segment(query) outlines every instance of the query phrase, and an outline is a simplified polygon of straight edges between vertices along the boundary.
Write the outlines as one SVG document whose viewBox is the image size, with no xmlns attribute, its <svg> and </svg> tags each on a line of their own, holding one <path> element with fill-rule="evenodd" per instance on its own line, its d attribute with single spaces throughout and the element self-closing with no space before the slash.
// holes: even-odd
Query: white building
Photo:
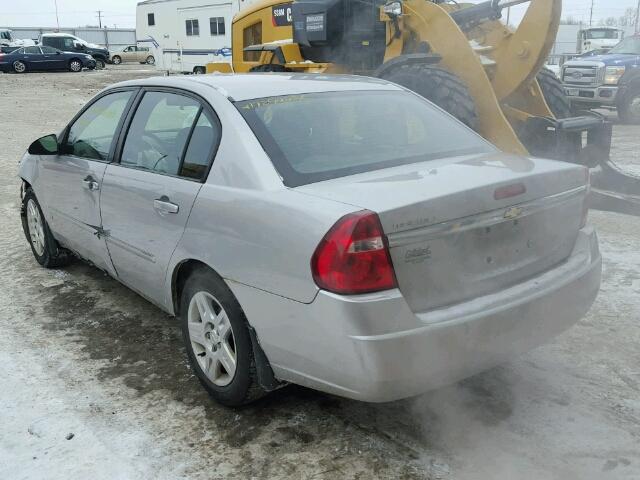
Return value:
<svg viewBox="0 0 640 480">
<path fill-rule="evenodd" d="M 163 70 L 188 73 L 204 73 L 206 63 L 214 61 L 231 61 L 231 25 L 233 17 L 244 6 L 250 4 L 253 0 L 145 0 L 137 4 L 136 24 L 137 42 L 153 49 L 157 68 Z"/>
</svg>

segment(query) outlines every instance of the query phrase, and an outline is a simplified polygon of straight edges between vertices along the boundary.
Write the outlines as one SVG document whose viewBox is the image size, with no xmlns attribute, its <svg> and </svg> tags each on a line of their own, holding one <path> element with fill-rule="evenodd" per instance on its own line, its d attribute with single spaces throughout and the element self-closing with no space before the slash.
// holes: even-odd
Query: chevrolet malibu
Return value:
<svg viewBox="0 0 640 480">
<path fill-rule="evenodd" d="M 229 405 L 241 405 L 290 382 L 353 399 L 381 402 L 409 397 L 480 372 L 546 342 L 578 321 L 588 311 L 600 286 L 601 261 L 596 234 L 586 223 L 589 171 L 577 165 L 505 154 L 434 105 L 392 83 L 350 76 L 305 76 L 249 74 L 145 79 L 120 83 L 101 92 L 76 115 L 61 133 L 35 140 L 21 162 L 23 228 L 37 262 L 48 269 L 64 265 L 73 255 L 87 260 L 180 320 L 188 357 L 196 376 L 217 401 Z"/>
</svg>

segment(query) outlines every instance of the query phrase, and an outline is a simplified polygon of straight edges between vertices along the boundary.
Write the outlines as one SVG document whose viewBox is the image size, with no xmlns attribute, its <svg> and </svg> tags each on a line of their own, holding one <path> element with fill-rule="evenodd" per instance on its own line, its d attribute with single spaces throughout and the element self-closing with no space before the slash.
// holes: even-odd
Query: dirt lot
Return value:
<svg viewBox="0 0 640 480">
<path fill-rule="evenodd" d="M 288 387 L 245 409 L 229 410 L 211 402 L 188 369 L 177 322 L 97 270 L 79 262 L 64 270 L 44 271 L 35 262 L 20 229 L 17 164 L 28 143 L 42 135 L 58 131 L 98 89 L 117 81 L 151 74 L 138 66 L 83 73 L 0 75 L 0 110 L 3 116 L 0 158 L 0 479 L 173 479 L 266 478 L 315 479 L 640 479 L 640 219 L 599 212 L 590 215 L 599 230 L 605 262 L 603 289 L 590 314 L 578 325 L 552 343 L 498 369 L 413 400 L 382 405 L 370 405 L 332 397 L 298 387 Z M 640 167 L 640 127 L 616 126 L 615 154 L 631 169 Z"/>
</svg>

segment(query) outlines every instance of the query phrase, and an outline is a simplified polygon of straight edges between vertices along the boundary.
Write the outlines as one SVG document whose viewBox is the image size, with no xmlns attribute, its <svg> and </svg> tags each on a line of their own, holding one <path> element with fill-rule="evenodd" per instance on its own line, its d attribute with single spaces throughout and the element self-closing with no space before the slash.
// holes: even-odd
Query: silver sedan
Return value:
<svg viewBox="0 0 640 480">
<path fill-rule="evenodd" d="M 506 155 L 426 100 L 388 82 L 356 77 L 249 74 L 145 79 L 115 84 L 93 98 L 60 134 L 43 137 L 32 144 L 21 162 L 23 227 L 36 260 L 44 267 L 60 267 L 74 256 L 84 258 L 180 320 L 192 370 L 214 398 L 225 404 L 239 406 L 289 382 L 356 399 L 379 402 L 409 397 L 479 372 L 543 343 L 570 327 L 588 311 L 600 287 L 601 259 L 595 232 L 586 222 L 589 171 L 574 164 Z"/>
</svg>

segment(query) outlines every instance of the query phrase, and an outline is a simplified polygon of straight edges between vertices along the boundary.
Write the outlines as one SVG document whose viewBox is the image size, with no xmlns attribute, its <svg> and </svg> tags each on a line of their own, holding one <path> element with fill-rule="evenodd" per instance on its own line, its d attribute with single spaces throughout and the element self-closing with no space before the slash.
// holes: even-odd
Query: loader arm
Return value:
<svg viewBox="0 0 640 480">
<path fill-rule="evenodd" d="M 470 46 L 468 38 L 452 18 L 447 10 L 434 3 L 421 0 L 408 0 L 404 2 L 405 15 L 403 20 L 405 35 L 409 32 L 417 36 L 419 42 L 426 42 L 430 47 L 432 52 L 442 57 L 441 64 L 465 82 L 475 101 L 480 121 L 478 127 L 479 133 L 503 150 L 511 153 L 527 155 L 528 151 L 521 142 L 502 110 L 483 62 L 485 57 L 476 53 Z M 403 41 L 408 44 L 408 38 Z"/>
</svg>

